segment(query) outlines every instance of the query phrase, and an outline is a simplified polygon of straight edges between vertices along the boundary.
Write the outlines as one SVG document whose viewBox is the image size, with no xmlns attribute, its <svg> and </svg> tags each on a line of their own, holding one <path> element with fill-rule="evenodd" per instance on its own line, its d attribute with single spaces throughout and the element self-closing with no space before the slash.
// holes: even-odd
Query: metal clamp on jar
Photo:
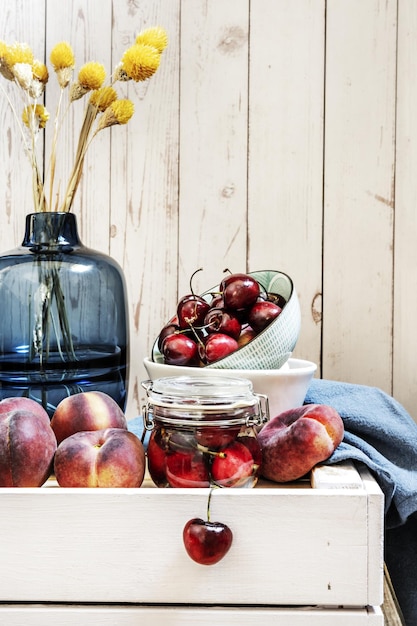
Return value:
<svg viewBox="0 0 417 626">
<path fill-rule="evenodd" d="M 225 487 L 252 487 L 256 484 L 260 469 L 262 454 L 257 438 L 257 431 L 269 418 L 268 397 L 254 393 L 251 380 L 228 377 L 195 377 L 182 376 L 142 382 L 147 394 L 147 401 L 143 409 L 144 428 L 151 431 L 147 452 L 149 474 L 158 487 L 207 487 L 214 485 Z"/>
</svg>

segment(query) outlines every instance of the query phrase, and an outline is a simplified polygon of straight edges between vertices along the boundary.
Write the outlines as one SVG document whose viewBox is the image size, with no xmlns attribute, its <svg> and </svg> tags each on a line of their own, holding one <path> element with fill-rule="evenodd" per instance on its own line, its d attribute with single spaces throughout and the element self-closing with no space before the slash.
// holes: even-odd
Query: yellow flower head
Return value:
<svg viewBox="0 0 417 626">
<path fill-rule="evenodd" d="M 78 81 L 82 87 L 90 91 L 98 89 L 102 86 L 106 76 L 106 72 L 104 67 L 102 64 L 95 62 L 88 62 L 79 70 Z"/>
<path fill-rule="evenodd" d="M 49 75 L 47 67 L 44 64 L 37 60 L 34 60 L 34 61 L 32 65 L 32 70 L 33 78 L 44 84 L 48 82 Z"/>
<path fill-rule="evenodd" d="M 117 93 L 113 87 L 107 86 L 109 87 L 103 87 L 97 90 L 93 91 L 90 97 L 90 103 L 98 109 L 98 111 L 103 112 L 114 102 L 117 100 Z"/>
<path fill-rule="evenodd" d="M 58 82 L 61 88 L 64 89 L 70 82 L 75 64 L 75 57 L 71 46 L 66 42 L 60 42 L 54 46 L 50 54 L 50 60 L 56 73 Z"/>
<path fill-rule="evenodd" d="M 5 62 L 11 67 L 17 63 L 26 64 L 32 64 L 34 59 L 33 54 L 30 48 L 27 44 L 23 43 L 16 43 L 10 46 L 7 46 L 5 57 Z"/>
<path fill-rule="evenodd" d="M 27 68 L 33 63 L 33 53 L 27 44 L 16 43 L 12 45 L 7 45 L 3 40 L 0 44 L 0 72 L 6 79 L 11 80 L 17 79 L 20 84 L 26 89 L 29 80 Z"/>
<path fill-rule="evenodd" d="M 50 60 L 53 66 L 55 71 L 62 69 L 69 68 L 73 69 L 75 65 L 75 59 L 74 54 L 72 48 L 70 44 L 66 42 L 60 42 L 54 46 L 50 54 Z"/>
<path fill-rule="evenodd" d="M 122 69 L 128 77 L 136 82 L 145 80 L 151 77 L 156 71 L 160 64 L 160 54 L 155 47 L 141 43 L 136 43 L 126 50 L 122 58 Z"/>
<path fill-rule="evenodd" d="M 22 119 L 24 124 L 30 129 L 32 129 L 36 132 L 40 128 L 45 128 L 47 122 L 49 118 L 49 113 L 43 105 L 37 104 L 39 105 L 30 105 L 24 108 L 22 115 Z"/>
<path fill-rule="evenodd" d="M 156 26 L 158 27 L 152 27 L 140 32 L 136 38 L 136 44 L 143 44 L 151 46 L 157 49 L 161 53 L 167 47 L 168 43 L 168 37 L 166 32 L 163 28 Z"/>
<path fill-rule="evenodd" d="M 126 98 L 121 100 L 117 100 L 110 105 L 104 112 L 98 123 L 97 130 L 98 131 L 110 126 L 115 125 L 126 124 L 131 118 L 134 112 L 134 106 L 132 102 Z"/>
<path fill-rule="evenodd" d="M 70 98 L 71 101 L 77 100 L 83 96 L 88 92 L 100 88 L 104 81 L 106 76 L 105 68 L 102 64 L 95 62 L 88 62 L 79 70 L 78 79 L 71 87 Z"/>
</svg>

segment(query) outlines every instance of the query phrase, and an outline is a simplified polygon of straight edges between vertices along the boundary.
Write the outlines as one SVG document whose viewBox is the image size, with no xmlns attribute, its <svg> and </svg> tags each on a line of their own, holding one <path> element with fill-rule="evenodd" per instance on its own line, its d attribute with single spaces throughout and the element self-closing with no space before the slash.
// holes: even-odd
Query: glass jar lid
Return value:
<svg viewBox="0 0 417 626">
<path fill-rule="evenodd" d="M 165 423 L 176 425 L 186 424 L 190 426 L 206 425 L 235 424 L 261 424 L 269 419 L 269 410 L 267 397 L 253 392 L 253 386 L 251 380 L 218 375 L 206 377 L 202 376 L 185 376 L 161 378 L 153 381 L 143 381 L 142 385 L 147 391 L 148 400 L 143 409 L 146 427 L 151 429 L 154 418 Z"/>
<path fill-rule="evenodd" d="M 145 387 L 153 403 L 161 406 L 174 405 L 178 406 L 203 407 L 213 406 L 217 408 L 221 406 L 228 407 L 249 406 L 257 403 L 257 399 L 253 392 L 253 386 L 251 380 L 224 376 L 197 377 L 187 376 L 161 378 L 151 381 Z"/>
</svg>

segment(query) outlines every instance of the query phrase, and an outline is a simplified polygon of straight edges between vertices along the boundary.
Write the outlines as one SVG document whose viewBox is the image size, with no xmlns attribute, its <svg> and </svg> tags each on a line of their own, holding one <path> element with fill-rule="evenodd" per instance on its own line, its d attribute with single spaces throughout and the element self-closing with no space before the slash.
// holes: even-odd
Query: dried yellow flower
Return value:
<svg viewBox="0 0 417 626">
<path fill-rule="evenodd" d="M 7 45 L 3 40 L 0 44 L 0 72 L 7 80 L 13 80 L 16 78 L 23 88 L 27 90 L 30 80 L 28 77 L 28 66 L 32 64 L 33 60 L 33 53 L 27 44 L 16 43 L 12 45 Z"/>
<path fill-rule="evenodd" d="M 32 65 L 32 70 L 33 78 L 44 84 L 48 82 L 49 75 L 47 67 L 44 64 L 37 60 L 34 60 L 34 61 Z"/>
<path fill-rule="evenodd" d="M 22 113 L 22 119 L 24 124 L 30 129 L 34 130 L 35 132 L 40 128 L 45 128 L 47 122 L 49 118 L 49 113 L 43 105 L 37 104 L 39 105 L 30 105 L 25 107 Z"/>
<path fill-rule="evenodd" d="M 84 65 L 79 71 L 78 78 L 78 82 L 86 89 L 90 91 L 98 89 L 101 87 L 106 77 L 106 71 L 103 65 L 99 63 L 95 62 L 89 62 Z"/>
<path fill-rule="evenodd" d="M 50 54 L 50 60 L 53 66 L 55 71 L 66 68 L 70 68 L 72 69 L 75 65 L 75 59 L 73 51 L 71 45 L 66 42 L 60 42 L 54 46 Z"/>
<path fill-rule="evenodd" d="M 168 43 L 168 37 L 166 31 L 162 27 L 156 26 L 158 27 L 152 27 L 140 32 L 136 38 L 136 44 L 143 44 L 151 46 L 157 49 L 161 53 L 167 47 Z"/>
<path fill-rule="evenodd" d="M 115 125 L 126 124 L 131 118 L 134 112 L 134 105 L 130 100 L 126 99 L 117 100 L 110 105 L 104 112 L 99 121 L 96 132 L 105 128 Z"/>
<path fill-rule="evenodd" d="M 70 97 L 70 101 L 77 100 L 90 91 L 98 89 L 102 86 L 106 76 L 106 72 L 104 67 L 102 64 L 94 62 L 88 62 L 79 70 L 78 81 L 71 86 Z"/>
<path fill-rule="evenodd" d="M 90 97 L 90 103 L 95 107 L 101 112 L 104 112 L 111 104 L 117 100 L 117 93 L 113 87 L 107 86 L 109 87 L 104 87 L 97 90 L 93 91 Z"/>
<path fill-rule="evenodd" d="M 56 73 L 58 82 L 63 90 L 70 82 L 75 64 L 75 59 L 72 48 L 67 42 L 60 42 L 54 46 L 50 54 L 50 60 Z"/>
<path fill-rule="evenodd" d="M 152 46 L 140 43 L 136 43 L 126 50 L 122 58 L 122 70 L 126 73 L 128 77 L 136 82 L 145 80 L 151 77 L 157 70 L 160 64 L 160 54 L 157 49 Z"/>
<path fill-rule="evenodd" d="M 28 91 L 32 84 L 33 77 L 32 70 L 32 65 L 28 63 L 17 63 L 12 66 L 12 72 L 16 80 L 23 90 Z"/>
<path fill-rule="evenodd" d="M 117 93 L 114 87 L 116 81 L 144 81 L 152 77 L 159 67 L 162 52 L 168 44 L 168 38 L 165 30 L 159 26 L 143 30 L 137 36 L 134 44 L 126 50 L 121 61 L 116 67 L 110 80 L 110 86 L 103 86 L 106 78 L 105 66 L 96 62 L 87 62 L 79 71 L 77 80 L 73 80 L 75 57 L 71 45 L 66 42 L 61 42 L 54 46 L 50 54 L 50 61 L 61 89 L 57 102 L 49 163 L 45 170 L 49 179 L 49 198 L 46 197 L 45 182 L 43 176 L 44 167 L 39 167 L 36 146 L 36 136 L 40 129 L 44 129 L 50 115 L 43 105 L 37 103 L 42 96 L 49 79 L 48 68 L 35 57 L 27 44 L 17 43 L 11 46 L 0 39 L 0 75 L 18 85 L 23 92 L 23 99 L 27 105 L 22 114 L 23 123 L 29 130 L 31 142 L 24 137 L 25 147 L 32 165 L 34 202 L 36 211 L 55 210 L 66 211 L 70 210 L 81 179 L 86 153 L 95 135 L 102 129 L 116 125 L 126 124 L 131 118 L 134 112 L 133 102 L 127 99 L 118 99 Z M 69 86 L 69 104 L 91 91 L 90 97 L 85 109 L 73 164 L 63 198 L 58 183 L 58 193 L 55 193 L 58 137 L 68 109 L 65 105 L 63 90 Z M 14 103 L 10 102 L 12 108 L 15 114 Z M 19 131 L 23 130 L 19 124 Z"/>
<path fill-rule="evenodd" d="M 30 48 L 27 44 L 23 43 L 16 43 L 10 46 L 7 46 L 5 57 L 5 62 L 11 67 L 17 63 L 28 64 L 32 65 L 34 59 L 33 54 Z"/>
</svg>

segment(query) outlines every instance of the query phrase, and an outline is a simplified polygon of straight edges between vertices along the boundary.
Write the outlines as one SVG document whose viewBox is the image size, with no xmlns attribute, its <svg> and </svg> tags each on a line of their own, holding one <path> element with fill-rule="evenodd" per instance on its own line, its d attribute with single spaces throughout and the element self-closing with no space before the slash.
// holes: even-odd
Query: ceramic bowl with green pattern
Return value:
<svg viewBox="0 0 417 626">
<path fill-rule="evenodd" d="M 251 370 L 262 369 L 278 369 L 289 359 L 296 345 L 299 336 L 301 320 L 299 301 L 292 279 L 283 272 L 271 270 L 265 270 L 248 273 L 258 281 L 264 291 L 280 296 L 280 300 L 284 302 L 281 313 L 269 325 L 247 344 L 222 359 L 205 366 L 205 368 L 216 369 L 247 369 Z M 152 361 L 163 364 L 164 359 L 158 348 L 156 339 L 152 352 Z M 208 291 L 207 294 L 219 292 L 219 285 Z"/>
</svg>

